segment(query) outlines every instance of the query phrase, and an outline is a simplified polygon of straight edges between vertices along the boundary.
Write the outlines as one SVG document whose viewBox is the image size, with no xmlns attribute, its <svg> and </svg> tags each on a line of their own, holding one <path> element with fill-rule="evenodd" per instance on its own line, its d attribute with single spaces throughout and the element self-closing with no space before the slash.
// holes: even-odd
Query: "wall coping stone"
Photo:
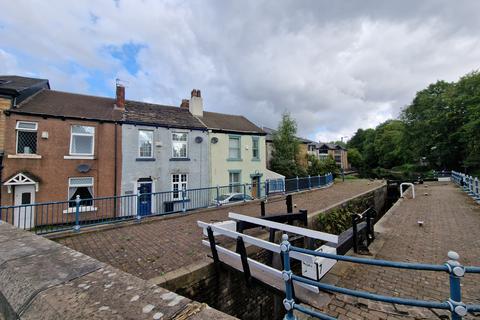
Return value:
<svg viewBox="0 0 480 320">
<path fill-rule="evenodd" d="M 230 316 L 213 309 L 204 304 L 193 301 L 141 279 L 52 241 L 25 231 L 17 229 L 9 224 L 0 221 L 0 319 L 60 319 L 64 320 L 75 319 L 171 319 L 175 318 L 186 319 L 236 319 Z"/>
</svg>

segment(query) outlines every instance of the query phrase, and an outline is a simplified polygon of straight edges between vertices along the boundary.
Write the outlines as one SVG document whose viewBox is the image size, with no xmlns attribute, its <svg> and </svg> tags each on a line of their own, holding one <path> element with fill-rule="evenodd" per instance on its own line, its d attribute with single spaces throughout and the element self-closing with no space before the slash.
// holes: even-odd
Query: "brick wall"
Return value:
<svg viewBox="0 0 480 320">
<path fill-rule="evenodd" d="M 1 154 L 4 150 L 5 144 L 5 134 L 6 116 L 3 111 L 4 111 L 10 108 L 11 104 L 11 99 L 7 98 L 0 97 L 0 152 Z"/>
<path fill-rule="evenodd" d="M 64 119 L 34 117 L 24 115 L 12 114 L 6 117 L 6 133 L 4 165 L 1 190 L 2 194 L 2 205 L 12 205 L 14 201 L 14 192 L 9 193 L 7 188 L 3 183 L 12 176 L 20 172 L 27 172 L 34 176 L 39 181 L 39 189 L 35 196 L 35 202 L 68 201 L 68 179 L 72 177 L 94 177 L 93 197 L 113 196 L 115 191 L 115 130 L 117 130 L 117 193 L 120 194 L 121 170 L 121 127 L 110 123 L 105 123 Z M 94 148 L 94 159 L 65 159 L 64 156 L 69 156 L 71 126 L 75 124 L 95 127 Z M 38 159 L 16 158 L 16 136 L 15 125 L 18 120 L 38 122 L 37 141 L 37 154 L 42 157 Z M 78 170 L 79 164 L 86 164 L 90 166 L 89 172 L 84 173 Z M 48 138 L 42 138 L 42 132 L 48 132 Z"/>
</svg>

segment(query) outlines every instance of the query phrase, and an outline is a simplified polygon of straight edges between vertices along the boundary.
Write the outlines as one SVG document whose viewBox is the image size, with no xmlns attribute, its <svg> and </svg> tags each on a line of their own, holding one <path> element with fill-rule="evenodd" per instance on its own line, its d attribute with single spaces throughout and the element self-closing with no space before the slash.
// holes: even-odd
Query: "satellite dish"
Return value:
<svg viewBox="0 0 480 320">
<path fill-rule="evenodd" d="M 203 140 L 203 138 L 199 136 L 198 135 L 195 139 L 196 144 L 197 143 L 201 143 Z"/>
<path fill-rule="evenodd" d="M 216 137 L 212 137 L 211 139 L 211 143 L 214 144 L 218 143 L 218 138 Z"/>
</svg>

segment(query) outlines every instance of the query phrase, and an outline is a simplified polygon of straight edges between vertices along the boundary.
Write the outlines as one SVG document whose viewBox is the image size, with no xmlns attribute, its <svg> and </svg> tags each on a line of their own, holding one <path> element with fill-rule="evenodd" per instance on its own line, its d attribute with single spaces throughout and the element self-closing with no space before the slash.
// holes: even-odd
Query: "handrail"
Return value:
<svg viewBox="0 0 480 320">
<path fill-rule="evenodd" d="M 320 319 L 336 319 L 324 313 L 309 310 L 296 304 L 293 289 L 293 282 L 308 284 L 313 286 L 317 286 L 320 290 L 339 293 L 357 297 L 389 303 L 427 308 L 449 310 L 452 316 L 451 320 L 459 320 L 469 312 L 480 311 L 480 304 L 466 304 L 462 302 L 460 280 L 466 273 L 480 273 L 480 267 L 464 267 L 458 262 L 459 258 L 458 254 L 452 251 L 448 253 L 449 260 L 443 265 L 411 263 L 343 256 L 325 253 L 292 246 L 288 240 L 288 235 L 284 234 L 282 237 L 281 249 L 283 254 L 284 269 L 282 274 L 285 284 L 286 297 L 283 302 L 286 311 L 285 320 L 294 320 L 293 310 L 297 310 Z M 309 279 L 293 274 L 290 265 L 290 254 L 295 252 L 342 261 L 386 267 L 415 270 L 436 271 L 448 272 L 450 280 L 450 298 L 444 302 L 421 300 L 388 296 L 340 287 L 334 285 L 323 283 Z"/>
<path fill-rule="evenodd" d="M 364 258 L 349 256 L 339 255 L 328 253 L 310 250 L 294 246 L 290 246 L 290 251 L 298 252 L 306 254 L 330 259 L 340 261 L 370 265 L 403 269 L 417 270 L 434 271 L 443 271 L 448 272 L 449 270 L 448 266 L 443 265 L 422 264 L 418 263 L 396 262 L 392 261 Z"/>
</svg>

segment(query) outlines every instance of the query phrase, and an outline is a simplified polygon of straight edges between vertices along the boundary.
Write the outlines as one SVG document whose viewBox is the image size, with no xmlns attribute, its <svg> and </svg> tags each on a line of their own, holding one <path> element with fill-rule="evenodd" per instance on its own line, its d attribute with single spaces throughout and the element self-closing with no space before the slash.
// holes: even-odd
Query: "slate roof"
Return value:
<svg viewBox="0 0 480 320">
<path fill-rule="evenodd" d="M 149 124 L 168 127 L 187 128 L 203 129 L 206 130 L 206 127 L 185 108 L 147 103 L 127 100 L 126 103 L 124 119 L 127 122 Z"/>
<path fill-rule="evenodd" d="M 34 115 L 74 118 L 90 120 L 111 121 L 117 121 L 122 119 L 122 113 L 114 108 L 114 99 L 110 98 L 100 97 L 44 89 L 40 91 L 23 102 L 13 109 L 10 109 L 9 112 L 16 113 L 24 113 Z"/>
<path fill-rule="evenodd" d="M 13 93 L 19 93 L 34 86 L 48 85 L 48 79 L 41 79 L 25 77 L 10 75 L 0 75 L 0 92 L 4 91 L 5 92 L 9 91 Z"/>
<path fill-rule="evenodd" d="M 212 112 L 208 112 L 204 111 L 203 116 L 198 118 L 210 129 L 217 131 L 233 132 L 242 133 L 252 133 L 264 135 L 266 134 L 262 129 L 254 124 L 243 116 L 237 115 L 232 115 Z"/>
<path fill-rule="evenodd" d="M 331 150 L 339 149 L 348 150 L 340 145 L 331 143 L 324 143 L 320 142 L 319 144 L 318 142 L 317 148 L 322 148 L 324 146 Z"/>
</svg>

